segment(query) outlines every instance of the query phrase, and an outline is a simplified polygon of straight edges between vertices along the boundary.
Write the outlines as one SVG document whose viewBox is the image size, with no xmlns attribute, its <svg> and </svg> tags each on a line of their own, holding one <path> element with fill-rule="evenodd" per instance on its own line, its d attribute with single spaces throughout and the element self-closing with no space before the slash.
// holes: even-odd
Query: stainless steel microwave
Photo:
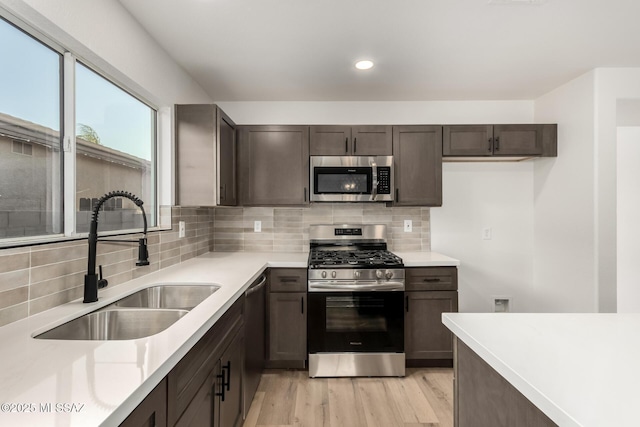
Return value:
<svg viewBox="0 0 640 427">
<path fill-rule="evenodd" d="M 362 202 L 393 201 L 394 176 L 393 169 L 393 156 L 310 156 L 310 183 L 311 193 L 310 202 Z"/>
</svg>

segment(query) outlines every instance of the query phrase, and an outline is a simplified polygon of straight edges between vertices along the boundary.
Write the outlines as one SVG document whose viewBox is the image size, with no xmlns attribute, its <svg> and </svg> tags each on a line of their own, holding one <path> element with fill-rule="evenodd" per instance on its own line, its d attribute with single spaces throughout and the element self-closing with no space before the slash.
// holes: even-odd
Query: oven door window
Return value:
<svg viewBox="0 0 640 427">
<path fill-rule="evenodd" d="M 310 353 L 332 352 L 404 352 L 404 292 L 321 292 L 309 294 L 308 327 L 308 341 Z"/>
<path fill-rule="evenodd" d="M 373 296 L 359 296 L 356 294 L 349 296 L 330 296 L 326 298 L 326 319 L 325 328 L 327 332 L 385 332 L 388 330 L 387 321 L 385 314 L 385 303 L 384 298 Z"/>
<path fill-rule="evenodd" d="M 315 194 L 371 194 L 372 188 L 372 169 L 368 167 L 314 167 L 314 190 Z"/>
</svg>

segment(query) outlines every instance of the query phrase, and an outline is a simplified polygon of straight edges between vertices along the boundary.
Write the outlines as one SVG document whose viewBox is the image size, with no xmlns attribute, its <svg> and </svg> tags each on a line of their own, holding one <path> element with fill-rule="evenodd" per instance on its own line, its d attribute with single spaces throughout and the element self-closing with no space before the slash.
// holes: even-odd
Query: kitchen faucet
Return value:
<svg viewBox="0 0 640 427">
<path fill-rule="evenodd" d="M 131 193 L 123 191 L 113 191 L 106 194 L 99 199 L 94 207 L 93 212 L 88 239 L 89 248 L 88 251 L 88 270 L 84 280 L 84 303 L 90 303 L 98 301 L 98 288 L 103 288 L 108 285 L 108 281 L 102 277 L 102 266 L 99 267 L 99 279 L 96 273 L 96 261 L 98 237 L 97 231 L 99 210 L 106 201 L 114 197 L 124 197 L 130 199 L 141 209 L 144 226 L 142 238 L 138 239 L 139 248 L 137 266 L 142 266 L 149 265 L 146 234 L 147 234 L 147 221 L 145 212 L 143 206 L 143 201 Z M 104 241 L 127 242 L 135 242 L 135 240 L 117 240 L 109 239 Z"/>
</svg>

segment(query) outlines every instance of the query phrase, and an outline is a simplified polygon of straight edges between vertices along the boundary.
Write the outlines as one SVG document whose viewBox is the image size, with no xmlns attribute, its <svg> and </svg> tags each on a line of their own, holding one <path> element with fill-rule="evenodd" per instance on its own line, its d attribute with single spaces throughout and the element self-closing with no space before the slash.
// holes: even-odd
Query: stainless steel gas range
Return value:
<svg viewBox="0 0 640 427">
<path fill-rule="evenodd" d="M 308 281 L 308 321 L 309 377 L 396 376 L 405 376 L 404 331 L 404 299 L 405 277 L 402 259 L 387 250 L 386 225 L 312 225 L 309 232 L 310 246 Z"/>
</svg>

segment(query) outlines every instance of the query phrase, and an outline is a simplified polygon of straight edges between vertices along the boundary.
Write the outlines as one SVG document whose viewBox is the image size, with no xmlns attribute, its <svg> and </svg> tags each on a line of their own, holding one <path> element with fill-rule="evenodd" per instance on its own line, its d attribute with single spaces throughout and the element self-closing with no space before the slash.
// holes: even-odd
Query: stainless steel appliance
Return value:
<svg viewBox="0 0 640 427">
<path fill-rule="evenodd" d="M 401 259 L 387 250 L 385 225 L 312 225 L 309 232 L 310 246 L 308 281 L 308 331 L 309 377 L 391 376 L 405 376 L 404 331 L 404 267 Z"/>
<path fill-rule="evenodd" d="M 311 191 L 310 202 L 331 202 L 339 201 L 350 202 L 365 201 L 369 202 L 384 201 L 393 201 L 393 192 L 394 180 L 392 156 L 310 156 L 310 185 Z"/>
<path fill-rule="evenodd" d="M 245 303 L 244 318 L 246 334 L 245 345 L 245 366 L 243 382 L 243 419 L 245 419 L 248 413 L 252 401 L 259 384 L 261 376 L 265 366 L 266 353 L 265 336 L 266 315 L 265 311 L 266 291 L 265 285 L 267 280 L 266 275 L 263 275 L 255 281 L 245 293 Z"/>
</svg>

